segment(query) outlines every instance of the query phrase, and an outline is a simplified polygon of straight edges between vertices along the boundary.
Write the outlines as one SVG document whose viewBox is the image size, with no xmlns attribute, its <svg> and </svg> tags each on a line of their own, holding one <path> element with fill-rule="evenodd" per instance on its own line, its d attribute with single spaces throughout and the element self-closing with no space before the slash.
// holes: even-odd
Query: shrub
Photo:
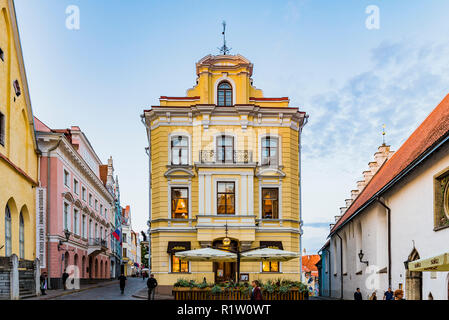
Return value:
<svg viewBox="0 0 449 320">
<path fill-rule="evenodd" d="M 221 292 L 223 291 L 221 287 L 217 285 L 214 285 L 211 290 L 211 293 L 216 295 L 217 294 L 223 293 Z"/>
<path fill-rule="evenodd" d="M 190 282 L 188 280 L 184 279 L 178 279 L 176 283 L 175 282 L 174 287 L 190 287 Z"/>
</svg>

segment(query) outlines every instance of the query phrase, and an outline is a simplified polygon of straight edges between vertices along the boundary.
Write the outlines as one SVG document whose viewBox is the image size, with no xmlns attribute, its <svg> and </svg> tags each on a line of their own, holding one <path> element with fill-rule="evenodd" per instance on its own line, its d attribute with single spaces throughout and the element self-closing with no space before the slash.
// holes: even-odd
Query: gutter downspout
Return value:
<svg viewBox="0 0 449 320">
<path fill-rule="evenodd" d="M 50 242 L 49 241 L 50 231 L 49 226 L 50 228 L 50 204 L 49 197 L 50 199 L 51 181 L 50 177 L 51 175 L 51 169 L 50 171 L 51 163 L 51 159 L 50 155 L 52 151 L 56 150 L 59 146 L 61 142 L 61 138 L 59 138 L 58 143 L 47 151 L 47 192 L 46 196 L 47 206 L 47 217 L 46 221 L 47 235 L 47 273 L 48 277 L 47 282 L 48 289 L 52 289 L 50 278 L 51 277 L 50 272 L 50 245 L 49 247 Z"/>
<path fill-rule="evenodd" d="M 300 230 L 299 253 L 301 257 L 299 260 L 299 264 L 300 282 L 302 282 L 302 236 L 303 232 L 302 228 L 303 224 L 302 217 L 302 185 L 301 180 L 302 182 L 301 159 L 301 154 L 302 156 L 301 148 L 302 150 L 301 137 L 302 131 L 306 124 L 308 123 L 309 115 L 305 115 L 304 120 L 298 131 L 298 147 L 299 151 L 298 156 L 299 154 L 298 163 L 298 173 L 299 177 L 298 181 L 299 185 L 299 222 L 300 220 L 299 228 Z"/>
<path fill-rule="evenodd" d="M 380 197 L 376 197 L 376 201 L 384 207 L 387 211 L 387 218 L 388 238 L 388 286 L 391 287 L 392 280 L 391 271 L 391 266 L 392 262 L 391 255 L 391 209 L 382 201 Z"/>
<path fill-rule="evenodd" d="M 151 143 L 151 127 L 146 124 L 145 118 L 145 114 L 141 114 L 141 121 L 145 127 L 147 132 L 148 146 L 146 149 L 146 152 L 148 157 L 149 171 L 149 175 L 148 182 L 149 188 L 148 192 L 149 198 L 149 208 L 148 206 L 149 217 L 147 225 L 148 225 L 148 270 L 150 276 L 151 274 L 152 270 L 152 266 L 151 243 L 151 230 L 152 212 L 151 208 L 152 200 L 152 174 Z"/>
<path fill-rule="evenodd" d="M 341 281 L 341 292 L 340 299 L 343 300 L 343 252 L 342 239 L 337 232 L 336 234 L 340 240 L 340 265 L 341 277 L 340 275 Z"/>
</svg>

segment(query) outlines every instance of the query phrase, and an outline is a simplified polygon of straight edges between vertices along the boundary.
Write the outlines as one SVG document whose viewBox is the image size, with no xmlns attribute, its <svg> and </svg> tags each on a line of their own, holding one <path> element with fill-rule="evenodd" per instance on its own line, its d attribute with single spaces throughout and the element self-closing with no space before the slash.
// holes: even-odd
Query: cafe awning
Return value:
<svg viewBox="0 0 449 320">
<path fill-rule="evenodd" d="M 191 249 L 191 243 L 189 242 L 177 242 L 169 241 L 168 244 L 167 253 L 169 253 L 169 254 L 178 252 L 182 251 L 186 251 Z"/>
<path fill-rule="evenodd" d="M 288 261 L 299 257 L 299 253 L 292 252 L 283 250 L 268 248 L 264 248 L 262 249 L 258 249 L 248 252 L 242 253 L 241 258 L 242 261 L 253 261 L 251 262 L 258 261 Z"/>
<path fill-rule="evenodd" d="M 237 255 L 233 253 L 215 249 L 211 248 L 203 248 L 201 249 L 192 250 L 186 251 L 178 252 L 174 255 L 181 259 L 189 261 L 234 261 L 237 259 Z"/>
<path fill-rule="evenodd" d="M 418 260 L 410 262 L 408 264 L 409 271 L 449 271 L 449 253 L 445 253 L 440 255 L 429 258 L 423 259 Z"/>
</svg>

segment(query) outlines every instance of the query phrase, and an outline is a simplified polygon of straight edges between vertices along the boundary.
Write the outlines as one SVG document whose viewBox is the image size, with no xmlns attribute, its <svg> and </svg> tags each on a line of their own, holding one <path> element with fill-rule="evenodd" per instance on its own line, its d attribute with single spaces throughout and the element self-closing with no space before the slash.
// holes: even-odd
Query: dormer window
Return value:
<svg viewBox="0 0 449 320">
<path fill-rule="evenodd" d="M 232 106 L 233 96 L 232 87 L 230 83 L 226 81 L 222 82 L 218 85 L 218 90 L 217 94 L 218 94 L 217 98 L 218 106 L 222 106 L 224 107 L 228 106 Z"/>
</svg>

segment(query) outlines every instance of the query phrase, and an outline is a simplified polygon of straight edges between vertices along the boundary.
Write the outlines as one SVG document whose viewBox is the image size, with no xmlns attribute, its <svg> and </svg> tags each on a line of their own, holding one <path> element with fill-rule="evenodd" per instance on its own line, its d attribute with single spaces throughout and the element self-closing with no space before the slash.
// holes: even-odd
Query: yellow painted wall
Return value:
<svg viewBox="0 0 449 320">
<path fill-rule="evenodd" d="M 0 161 L 0 248 L 5 242 L 5 210 L 7 203 L 11 209 L 12 223 L 12 253 L 19 255 L 19 213 L 23 213 L 25 224 L 25 259 L 32 261 L 35 257 L 35 202 L 36 193 L 35 186 L 31 181 L 38 182 L 38 157 L 35 150 L 34 133 L 30 123 L 34 120 L 30 118 L 31 110 L 26 101 L 26 80 L 22 77 L 20 69 L 23 64 L 19 45 L 16 41 L 18 32 L 15 26 L 12 3 L 10 0 L 0 0 L 0 47 L 4 53 L 4 61 L 0 60 L 0 111 L 5 117 L 5 146 L 0 145 L 0 154 L 4 157 Z M 21 95 L 16 97 L 12 83 L 16 79 L 20 82 Z M 12 167 L 5 159 L 6 158 L 17 168 L 25 173 L 29 178 Z M 5 256 L 5 247 L 0 252 L 0 256 Z"/>
<path fill-rule="evenodd" d="M 196 230 L 199 207 L 199 193 L 206 194 L 205 185 L 199 190 L 199 173 L 211 173 L 213 178 L 235 178 L 240 185 L 242 172 L 254 174 L 252 187 L 254 196 L 253 215 L 259 218 L 259 179 L 255 175 L 260 168 L 238 168 L 234 166 L 206 168 L 197 166 L 200 150 L 215 150 L 214 136 L 220 133 L 232 133 L 237 139 L 234 150 L 250 150 L 253 154 L 253 162 L 259 162 L 259 136 L 266 134 L 274 134 L 281 137 L 282 169 L 286 176 L 282 178 L 275 177 L 263 178 L 267 180 L 282 180 L 282 212 L 282 228 L 299 229 L 298 144 L 298 131 L 289 126 L 285 127 L 279 125 L 279 115 L 271 116 L 272 125 L 242 127 L 241 122 L 247 116 L 237 113 L 224 115 L 226 125 L 213 124 L 206 130 L 202 123 L 208 117 L 200 113 L 194 114 L 189 125 L 180 125 L 173 121 L 167 126 L 167 115 L 163 113 L 149 120 L 151 125 L 152 193 L 152 233 L 151 238 L 152 270 L 161 286 L 171 286 L 180 278 L 202 281 L 204 276 L 208 282 L 214 282 L 213 264 L 204 262 L 191 262 L 190 274 L 168 273 L 169 259 L 167 248 L 169 241 L 190 241 L 193 249 L 201 248 L 200 241 L 213 241 L 224 236 L 224 228 L 209 228 Z M 235 104 L 249 104 L 276 108 L 288 106 L 288 100 L 251 102 L 250 97 L 263 98 L 262 91 L 252 86 L 250 75 L 252 71 L 244 58 L 230 58 L 230 70 L 224 70 L 221 64 L 218 71 L 209 66 L 197 66 L 198 76 L 196 86 L 187 91 L 187 97 L 195 98 L 189 101 L 166 98 L 161 99 L 160 107 L 189 107 L 196 104 L 214 105 L 217 79 L 222 78 L 225 71 L 227 79 L 235 86 Z M 195 173 L 191 180 L 191 217 L 194 221 L 186 222 L 176 222 L 179 227 L 195 228 L 191 231 L 167 231 L 163 228 L 174 228 L 170 219 L 171 209 L 169 203 L 169 179 L 164 175 L 169 169 L 170 133 L 183 133 L 191 137 L 191 172 Z M 299 234 L 294 232 L 257 232 L 253 228 L 229 229 L 229 236 L 240 241 L 252 241 L 252 247 L 258 247 L 261 241 L 282 241 L 285 250 L 299 252 Z M 282 273 L 261 273 L 261 262 L 241 263 L 241 273 L 250 273 L 250 280 L 255 279 L 264 280 L 282 278 L 300 280 L 299 258 L 282 264 Z M 236 196 L 240 210 L 248 199 L 241 196 L 242 191 L 240 187 Z M 218 171 L 233 171 L 232 175 L 221 176 Z M 257 123 L 258 119 L 251 115 L 246 120 Z M 210 203 L 214 203 L 215 192 L 211 192 Z M 239 67 L 232 66 L 232 61 L 243 64 Z M 212 114 L 216 122 L 220 121 L 220 116 Z M 177 171 L 174 175 L 183 174 Z"/>
</svg>

